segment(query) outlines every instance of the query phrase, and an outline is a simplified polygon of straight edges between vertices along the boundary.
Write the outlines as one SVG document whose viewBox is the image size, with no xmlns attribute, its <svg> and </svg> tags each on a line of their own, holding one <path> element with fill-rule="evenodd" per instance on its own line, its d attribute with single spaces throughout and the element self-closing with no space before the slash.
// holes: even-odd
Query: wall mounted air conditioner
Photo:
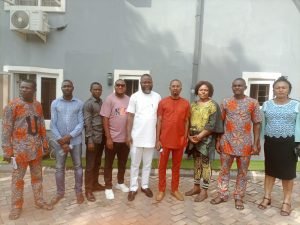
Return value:
<svg viewBox="0 0 300 225">
<path fill-rule="evenodd" d="M 10 29 L 24 33 L 33 33 L 38 32 L 45 33 L 49 32 L 48 17 L 46 13 L 42 11 L 34 10 L 14 10 L 10 11 Z"/>
</svg>

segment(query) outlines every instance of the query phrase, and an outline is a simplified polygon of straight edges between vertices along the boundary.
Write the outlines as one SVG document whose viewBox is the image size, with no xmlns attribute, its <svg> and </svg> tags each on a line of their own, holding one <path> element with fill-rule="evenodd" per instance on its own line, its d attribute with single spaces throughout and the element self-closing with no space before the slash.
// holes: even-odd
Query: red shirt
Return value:
<svg viewBox="0 0 300 225">
<path fill-rule="evenodd" d="M 186 122 L 188 120 L 190 113 L 190 106 L 188 101 L 180 97 L 179 99 L 174 99 L 170 97 L 166 97 L 159 102 L 158 109 L 157 113 L 158 117 L 161 117 L 161 124 L 160 141 L 163 147 L 174 149 L 180 149 L 184 147 L 187 143 L 187 137 L 185 136 Z"/>
</svg>

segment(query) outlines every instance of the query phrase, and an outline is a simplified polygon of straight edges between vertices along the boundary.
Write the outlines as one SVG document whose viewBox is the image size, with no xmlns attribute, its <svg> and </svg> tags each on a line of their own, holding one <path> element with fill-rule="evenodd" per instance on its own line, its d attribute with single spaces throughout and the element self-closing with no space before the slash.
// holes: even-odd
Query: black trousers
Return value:
<svg viewBox="0 0 300 225">
<path fill-rule="evenodd" d="M 86 160 L 85 179 L 85 191 L 88 192 L 92 192 L 94 186 L 98 184 L 99 170 L 100 169 L 102 156 L 105 142 L 105 140 L 103 140 L 101 144 L 94 144 L 94 151 L 89 151 L 88 146 L 87 144 L 86 147 Z"/>
<path fill-rule="evenodd" d="M 129 153 L 129 147 L 125 144 L 127 143 L 120 143 L 114 142 L 113 145 L 113 149 L 105 149 L 105 161 L 104 172 L 105 188 L 108 189 L 112 189 L 112 172 L 113 164 L 115 157 L 115 155 L 117 155 L 118 163 L 118 171 L 117 175 L 118 183 L 120 184 L 124 183 L 124 178 L 126 167 L 126 165 Z"/>
</svg>

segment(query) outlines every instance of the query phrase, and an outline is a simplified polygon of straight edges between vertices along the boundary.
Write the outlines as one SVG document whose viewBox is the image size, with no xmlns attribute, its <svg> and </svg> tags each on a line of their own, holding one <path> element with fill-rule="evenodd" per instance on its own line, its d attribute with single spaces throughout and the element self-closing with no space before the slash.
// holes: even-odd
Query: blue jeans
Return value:
<svg viewBox="0 0 300 225">
<path fill-rule="evenodd" d="M 75 180 L 75 187 L 74 187 L 76 194 L 82 193 L 83 176 L 83 172 L 81 159 L 82 151 L 82 144 L 78 144 L 80 145 L 73 145 L 73 149 L 70 150 L 70 154 L 72 159 L 74 172 Z M 62 155 L 59 151 L 61 151 L 61 149 L 59 145 L 58 146 L 55 150 L 56 150 L 56 171 L 55 175 L 56 181 L 57 191 L 57 195 L 62 196 L 64 196 L 65 190 L 65 165 L 67 157 L 66 153 Z"/>
</svg>

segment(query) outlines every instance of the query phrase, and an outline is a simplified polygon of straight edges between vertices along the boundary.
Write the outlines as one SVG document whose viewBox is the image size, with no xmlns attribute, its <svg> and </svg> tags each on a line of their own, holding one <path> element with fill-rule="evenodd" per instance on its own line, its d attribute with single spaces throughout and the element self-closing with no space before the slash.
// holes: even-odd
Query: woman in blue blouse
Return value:
<svg viewBox="0 0 300 225">
<path fill-rule="evenodd" d="M 265 159 L 265 167 L 264 198 L 257 208 L 266 209 L 271 203 L 271 194 L 276 177 L 277 178 L 282 180 L 283 192 L 284 197 L 280 214 L 283 216 L 288 216 L 291 212 L 291 198 L 296 171 L 297 157 L 294 152 L 295 142 L 300 142 L 300 118 L 299 114 L 300 103 L 297 101 L 289 98 L 292 87 L 290 82 L 286 78 L 282 76 L 274 82 L 273 86 L 275 98 L 264 103 L 262 109 L 264 116 L 263 130 L 265 139 L 264 147 Z"/>
</svg>

